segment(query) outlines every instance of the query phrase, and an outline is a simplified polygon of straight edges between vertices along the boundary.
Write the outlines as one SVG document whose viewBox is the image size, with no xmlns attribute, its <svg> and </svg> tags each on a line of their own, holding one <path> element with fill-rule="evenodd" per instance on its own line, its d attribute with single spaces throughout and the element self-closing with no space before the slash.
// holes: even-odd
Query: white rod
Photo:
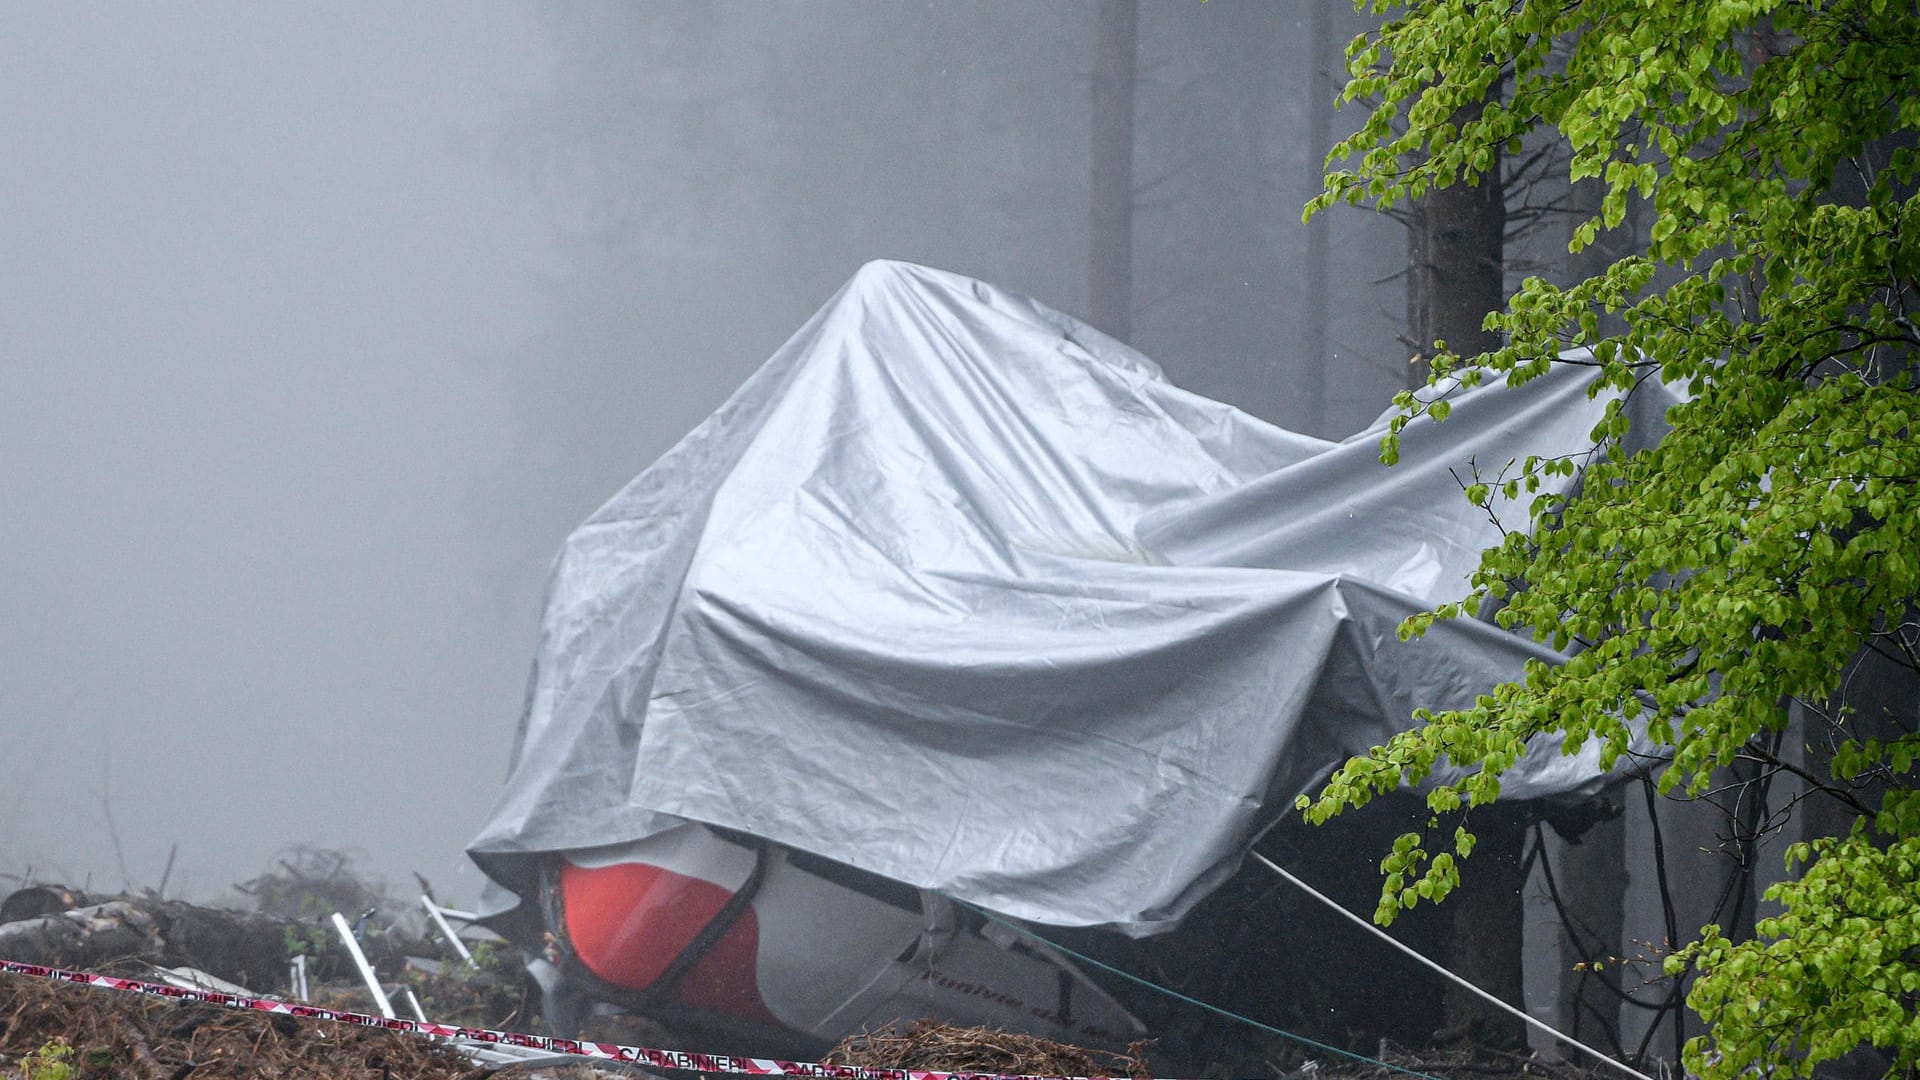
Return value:
<svg viewBox="0 0 1920 1080">
<path fill-rule="evenodd" d="M 431 919 L 465 964 L 470 968 L 477 967 L 470 952 L 458 937 L 444 917 L 444 909 L 440 908 L 429 896 L 423 894 L 420 899 Z"/>
<path fill-rule="evenodd" d="M 369 989 L 378 1009 L 384 1018 L 395 1019 L 396 1014 L 372 967 L 367 960 L 344 915 L 336 911 L 332 916 L 332 921 Z"/>
<path fill-rule="evenodd" d="M 1648 1076 L 1604 1053 L 1564 1034 L 1446 969 L 1318 891 L 1257 851 L 1249 851 L 1252 856 L 1282 878 L 1419 963 L 1521 1021 L 1586 1052 L 1594 1057 L 1639 1080 L 1653 1080 Z"/>
</svg>

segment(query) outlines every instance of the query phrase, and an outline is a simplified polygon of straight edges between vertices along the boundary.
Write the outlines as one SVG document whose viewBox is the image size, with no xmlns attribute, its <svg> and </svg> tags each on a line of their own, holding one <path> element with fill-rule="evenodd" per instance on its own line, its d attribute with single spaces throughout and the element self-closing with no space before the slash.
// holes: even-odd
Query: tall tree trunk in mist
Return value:
<svg viewBox="0 0 1920 1080">
<path fill-rule="evenodd" d="M 1306 224 L 1305 278 L 1301 294 L 1304 360 L 1298 392 L 1299 411 L 1295 429 L 1319 436 L 1338 436 L 1346 433 L 1326 431 L 1328 366 L 1330 362 L 1328 316 L 1330 263 L 1328 214 L 1322 213 Z M 1332 145 L 1332 111 L 1334 88 L 1325 66 L 1341 54 L 1333 42 L 1330 5 L 1324 2 L 1309 3 L 1308 134 L 1314 187 L 1318 187 L 1323 168 L 1319 154 Z"/>
<path fill-rule="evenodd" d="M 1610 958 L 1627 955 L 1625 928 L 1627 872 L 1624 815 L 1616 814 L 1598 820 L 1575 841 L 1564 841 L 1549 832 L 1545 855 L 1559 879 L 1559 894 L 1571 924 L 1560 926 L 1559 1028 L 1591 1044 L 1610 1047 L 1620 1036 L 1621 1000 L 1603 981 L 1621 982 L 1620 968 Z M 1569 259 L 1567 280 L 1578 282 L 1604 272 L 1616 259 L 1626 254 L 1631 239 L 1611 229 Z M 1567 242 L 1576 224 L 1599 211 L 1602 191 L 1598 181 L 1586 181 L 1570 190 Z M 1605 333 L 1620 333 L 1625 327 L 1617 315 L 1602 316 Z M 1604 969 L 1574 967 L 1582 957 L 1603 962 Z"/>
<path fill-rule="evenodd" d="M 1517 807 L 1489 806 L 1474 811 L 1472 827 L 1478 838 L 1474 854 L 1463 870 L 1461 887 L 1441 906 L 1452 911 L 1444 963 L 1455 974 L 1513 1006 L 1524 1008 L 1523 957 L 1525 913 L 1524 892 L 1527 874 L 1522 855 L 1527 829 L 1525 811 Z M 1526 1046 L 1525 1025 L 1457 986 L 1449 985 L 1444 1003 L 1449 1034 L 1516 1048 Z"/>
<path fill-rule="evenodd" d="M 1410 387 L 1425 384 L 1433 342 L 1442 340 L 1457 354 L 1470 355 L 1498 347 L 1499 337 L 1480 328 L 1487 313 L 1504 307 L 1505 203 L 1498 156 L 1492 170 L 1476 186 L 1462 183 L 1430 192 L 1412 214 L 1408 228 L 1408 328 L 1416 353 L 1408 374 Z M 1523 1005 L 1524 873 L 1521 856 L 1525 825 L 1508 807 L 1489 807 L 1473 816 L 1480 843 L 1463 874 L 1464 887 L 1444 905 L 1453 910 L 1446 960 L 1448 968 L 1509 1004 Z M 1525 1045 L 1524 1025 L 1456 987 L 1447 993 L 1448 1028 L 1515 1045 Z M 1477 106 L 1461 117 L 1463 123 L 1479 111 Z"/>
<path fill-rule="evenodd" d="M 1468 356 L 1498 347 L 1498 336 L 1480 328 L 1486 313 L 1504 308 L 1504 240 L 1506 217 L 1503 187 L 1496 181 L 1500 162 L 1497 155 L 1494 170 L 1475 187 L 1460 183 L 1428 193 L 1424 201 L 1413 208 L 1408 225 L 1408 333 L 1415 351 L 1408 386 L 1424 386 L 1435 340 L 1445 341 L 1455 353 Z M 1463 114 L 1462 123 L 1478 112 L 1477 106 Z"/>
<path fill-rule="evenodd" d="M 1560 937 L 1556 1027 L 1591 1045 L 1610 1047 L 1620 1038 L 1621 1000 L 1606 983 L 1621 984 L 1621 968 L 1614 958 L 1629 954 L 1624 939 L 1627 875 L 1624 817 L 1618 813 L 1595 822 L 1573 843 L 1548 833 L 1543 858 L 1550 861 L 1566 919 L 1555 931 Z"/>
<path fill-rule="evenodd" d="M 1138 11 L 1137 0 L 1100 0 L 1096 7 L 1096 51 L 1092 82 L 1090 182 L 1089 321 L 1105 332 L 1125 341 L 1131 334 L 1134 123 Z"/>
</svg>

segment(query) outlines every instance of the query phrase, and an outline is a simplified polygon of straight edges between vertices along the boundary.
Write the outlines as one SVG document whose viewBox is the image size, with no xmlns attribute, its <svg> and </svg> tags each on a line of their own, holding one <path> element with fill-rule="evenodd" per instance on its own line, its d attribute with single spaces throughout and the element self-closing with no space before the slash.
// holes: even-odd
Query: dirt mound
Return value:
<svg viewBox="0 0 1920 1080">
<path fill-rule="evenodd" d="M 1085 1049 L 1034 1036 L 985 1028 L 963 1028 L 930 1019 L 849 1036 L 827 1053 L 825 1063 L 887 1069 L 909 1069 L 1017 1075 L 1134 1077 L 1143 1080 L 1153 1075 L 1143 1057 L 1146 1042 L 1133 1043 L 1126 1054 Z"/>
<path fill-rule="evenodd" d="M 55 983 L 29 976 L 0 975 L 0 1067 L 15 1075 L 54 1080 L 64 1074 L 54 1066 L 67 1065 L 72 1080 L 230 1080 L 254 1080 L 266 1077 L 301 1080 L 472 1080 L 488 1073 L 441 1045 L 407 1034 L 310 1021 Z"/>
</svg>

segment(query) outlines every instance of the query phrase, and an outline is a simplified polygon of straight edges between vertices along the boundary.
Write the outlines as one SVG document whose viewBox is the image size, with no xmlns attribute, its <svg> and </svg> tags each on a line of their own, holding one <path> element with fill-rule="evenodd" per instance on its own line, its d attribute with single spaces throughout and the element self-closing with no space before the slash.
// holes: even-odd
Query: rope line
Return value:
<svg viewBox="0 0 1920 1080">
<path fill-rule="evenodd" d="M 1312 887 L 1256 850 L 1249 852 L 1253 857 L 1282 878 L 1412 959 L 1521 1021 L 1586 1052 L 1601 1061 L 1639 1080 L 1653 1079 L 1603 1052 L 1565 1034 L 1511 1005 L 1426 957 Z"/>
<path fill-rule="evenodd" d="M 1254 1019 L 1161 985 L 1059 944 L 1026 927 L 965 901 L 949 897 L 954 902 L 997 924 L 1017 932 L 1076 960 L 1159 993 L 1223 1017 L 1325 1052 L 1426 1080 L 1441 1080 L 1436 1077 L 1312 1039 Z"/>
</svg>

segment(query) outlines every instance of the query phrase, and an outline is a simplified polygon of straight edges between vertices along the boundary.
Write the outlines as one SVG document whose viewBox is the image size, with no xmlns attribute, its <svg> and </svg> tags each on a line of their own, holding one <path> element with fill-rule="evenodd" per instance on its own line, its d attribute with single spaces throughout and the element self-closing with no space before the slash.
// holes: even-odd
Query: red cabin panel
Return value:
<svg viewBox="0 0 1920 1080">
<path fill-rule="evenodd" d="M 716 884 L 651 865 L 630 862 L 588 869 L 562 861 L 560 887 L 567 934 L 575 954 L 599 979 L 635 992 L 647 989 L 724 907 L 733 894 Z M 755 973 L 760 931 L 750 904 L 731 926 L 681 978 L 674 996 L 683 1003 L 744 1018 L 778 1023 L 760 996 Z"/>
</svg>

